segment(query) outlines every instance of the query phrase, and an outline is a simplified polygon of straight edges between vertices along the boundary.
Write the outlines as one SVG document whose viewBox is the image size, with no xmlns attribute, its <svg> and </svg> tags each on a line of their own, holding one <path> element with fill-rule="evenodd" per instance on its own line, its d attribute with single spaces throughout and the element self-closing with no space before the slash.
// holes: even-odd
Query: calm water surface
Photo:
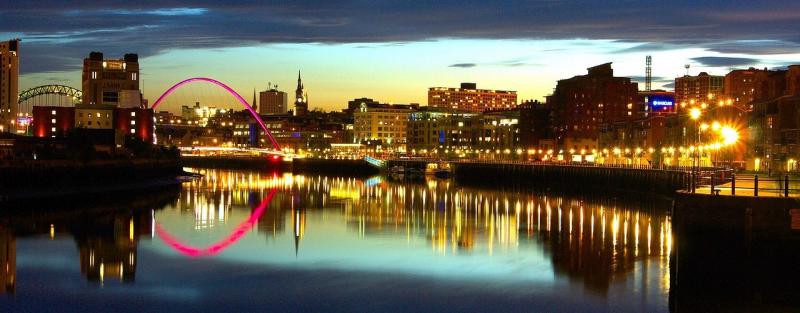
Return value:
<svg viewBox="0 0 800 313">
<path fill-rule="evenodd" d="M 104 199 L 73 200 L 4 214 L 0 223 L 0 279 L 0 306 L 15 311 L 69 310 L 74 311 L 412 311 L 526 311 L 667 312 L 670 281 L 669 260 L 672 244 L 669 201 L 595 195 L 567 195 L 523 189 L 506 191 L 460 186 L 450 181 L 395 182 L 379 177 L 364 179 L 291 174 L 198 169 L 205 177 L 169 190 Z"/>
</svg>

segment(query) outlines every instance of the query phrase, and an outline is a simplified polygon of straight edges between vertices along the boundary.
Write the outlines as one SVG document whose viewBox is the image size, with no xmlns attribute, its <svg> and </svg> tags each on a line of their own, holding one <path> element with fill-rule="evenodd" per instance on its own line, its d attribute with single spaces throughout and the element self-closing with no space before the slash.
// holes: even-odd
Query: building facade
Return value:
<svg viewBox="0 0 800 313">
<path fill-rule="evenodd" d="M 392 146 L 405 146 L 407 137 L 407 127 L 408 117 L 416 108 L 410 105 L 395 105 L 383 104 L 371 105 L 363 104 L 354 114 L 354 143 L 377 142 L 383 145 Z"/>
<path fill-rule="evenodd" d="M 518 108 L 520 112 L 519 124 L 520 134 L 520 144 L 523 148 L 530 149 L 552 149 L 552 142 L 554 138 L 554 134 L 552 116 L 552 110 L 546 103 L 542 103 L 538 101 L 527 101 L 520 104 Z"/>
<path fill-rule="evenodd" d="M 704 71 L 695 76 L 686 75 L 675 79 L 675 101 L 679 104 L 678 109 L 679 111 L 685 108 L 697 104 L 708 103 L 715 101 L 715 97 L 723 96 L 724 84 L 724 77 L 720 76 L 710 75 Z"/>
<path fill-rule="evenodd" d="M 33 120 L 32 129 L 33 127 L 32 135 L 36 137 L 65 137 L 75 126 L 75 107 L 38 106 L 34 106 L 32 110 Z"/>
<path fill-rule="evenodd" d="M 18 113 L 17 103 L 19 90 L 18 91 L 19 69 L 19 39 L 0 42 L 0 132 L 13 131 L 14 126 Z"/>
<path fill-rule="evenodd" d="M 407 130 L 407 150 L 411 150 L 415 153 L 418 151 L 430 151 L 438 148 L 445 149 L 465 149 L 471 147 L 474 136 L 473 129 L 474 118 L 480 114 L 473 112 L 427 107 L 418 111 L 410 113 L 408 117 Z"/>
<path fill-rule="evenodd" d="M 432 107 L 450 109 L 462 110 L 476 112 L 482 112 L 488 110 L 511 109 L 515 108 L 517 104 L 517 95 L 516 91 L 477 89 L 476 83 L 462 83 L 460 88 L 438 87 L 431 87 L 428 91 L 428 105 Z"/>
<path fill-rule="evenodd" d="M 125 54 L 123 59 L 104 59 L 102 52 L 91 52 L 89 58 L 84 59 L 82 78 L 82 105 L 108 105 L 116 107 L 141 107 L 142 100 L 139 85 L 139 67 L 137 54 Z"/>
<path fill-rule="evenodd" d="M 759 82 L 765 81 L 772 71 L 765 69 L 761 70 L 752 68 L 744 70 L 733 70 L 724 76 L 724 94 L 725 98 L 718 101 L 725 101 L 730 100 L 730 104 L 734 105 L 743 109 L 752 110 L 752 106 L 751 102 L 755 99 L 755 91 Z"/>
<path fill-rule="evenodd" d="M 599 148 L 597 141 L 601 124 L 641 118 L 646 110 L 638 100 L 638 85 L 629 78 L 625 77 L 614 77 L 611 62 L 588 68 L 588 74 L 557 81 L 557 85 L 553 94 L 547 97 L 547 104 L 552 111 L 553 128 L 556 142 L 563 150 L 576 149 L 590 150 Z"/>
<path fill-rule="evenodd" d="M 280 91 L 273 88 L 271 89 L 259 92 L 259 104 L 258 111 L 260 115 L 264 115 L 285 114 L 289 108 L 287 107 L 288 101 L 288 96 L 286 92 Z"/>
</svg>

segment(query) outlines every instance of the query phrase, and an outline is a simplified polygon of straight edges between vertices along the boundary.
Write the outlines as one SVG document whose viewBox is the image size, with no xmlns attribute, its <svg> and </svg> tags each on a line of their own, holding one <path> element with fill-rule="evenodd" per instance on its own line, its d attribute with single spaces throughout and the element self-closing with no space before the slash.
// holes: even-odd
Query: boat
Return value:
<svg viewBox="0 0 800 313">
<path fill-rule="evenodd" d="M 427 163 L 425 174 L 433 176 L 437 178 L 446 179 L 451 177 L 451 173 L 450 164 L 446 162 L 441 161 L 436 163 Z"/>
</svg>

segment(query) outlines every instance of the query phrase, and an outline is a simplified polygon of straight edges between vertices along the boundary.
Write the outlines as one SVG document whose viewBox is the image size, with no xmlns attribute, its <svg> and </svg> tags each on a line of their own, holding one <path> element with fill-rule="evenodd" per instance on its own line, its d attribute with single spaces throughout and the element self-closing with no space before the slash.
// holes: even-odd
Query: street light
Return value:
<svg viewBox="0 0 800 313">
<path fill-rule="evenodd" d="M 689 110 L 689 115 L 691 119 L 699 123 L 699 119 L 703 113 L 699 108 L 695 107 Z M 695 180 L 699 172 L 699 150 L 693 159 L 694 174 Z M 699 145 L 700 137 L 700 126 L 698 123 L 697 132 L 697 137 L 695 145 Z M 695 188 L 695 182 L 693 182 L 692 187 L 693 192 Z"/>
</svg>

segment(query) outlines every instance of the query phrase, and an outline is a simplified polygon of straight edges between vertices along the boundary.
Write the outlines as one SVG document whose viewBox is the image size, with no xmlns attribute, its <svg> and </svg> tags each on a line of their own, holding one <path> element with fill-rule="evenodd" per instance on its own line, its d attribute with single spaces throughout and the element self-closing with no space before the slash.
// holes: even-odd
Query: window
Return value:
<svg viewBox="0 0 800 313">
<path fill-rule="evenodd" d="M 51 130 L 52 132 L 56 132 L 56 128 L 54 127 L 52 127 Z"/>
<path fill-rule="evenodd" d="M 135 117 L 136 116 L 136 112 L 131 112 L 131 117 Z"/>
<path fill-rule="evenodd" d="M 132 125 L 136 125 L 136 121 L 135 120 L 131 120 L 130 124 Z"/>
<path fill-rule="evenodd" d="M 97 118 L 100 118 L 101 117 L 101 113 L 97 112 L 96 114 Z"/>
<path fill-rule="evenodd" d="M 113 103 L 119 102 L 118 101 L 118 92 L 112 92 L 104 91 L 103 94 L 103 102 L 108 103 L 108 102 Z"/>
<path fill-rule="evenodd" d="M 52 120 L 51 118 L 51 123 L 55 124 L 56 123 L 56 119 L 54 117 Z"/>
<path fill-rule="evenodd" d="M 131 134 L 135 134 L 135 129 L 131 129 Z"/>
<path fill-rule="evenodd" d="M 52 115 L 56 115 L 56 110 L 52 110 L 51 113 Z"/>
<path fill-rule="evenodd" d="M 91 79 L 97 79 L 97 73 L 96 71 L 92 71 L 91 74 Z"/>
<path fill-rule="evenodd" d="M 135 81 L 136 79 L 137 81 L 137 73 L 132 73 L 131 75 L 131 79 Z"/>
</svg>

